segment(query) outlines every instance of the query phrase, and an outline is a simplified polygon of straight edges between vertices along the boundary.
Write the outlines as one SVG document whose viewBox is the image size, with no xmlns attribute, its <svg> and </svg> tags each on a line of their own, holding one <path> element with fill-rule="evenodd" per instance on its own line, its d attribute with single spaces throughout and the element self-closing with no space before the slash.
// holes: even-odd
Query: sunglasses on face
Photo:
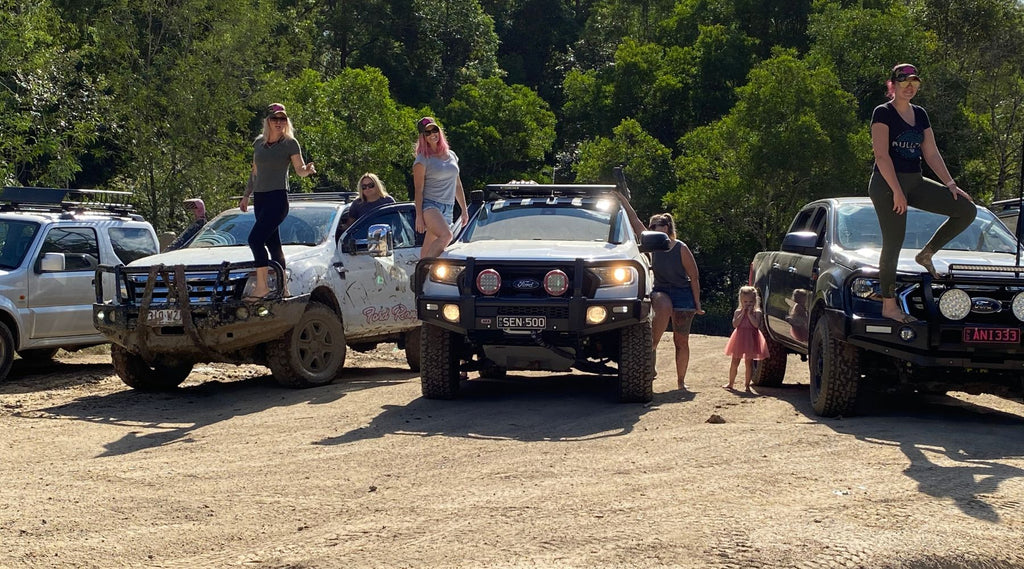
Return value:
<svg viewBox="0 0 1024 569">
<path fill-rule="evenodd" d="M 268 120 L 275 122 L 282 122 L 287 120 L 287 118 L 285 117 L 281 117 L 273 116 L 268 118 L 270 119 Z"/>
<path fill-rule="evenodd" d="M 909 74 L 900 73 L 896 75 L 894 79 L 896 83 L 914 83 L 920 85 L 921 81 L 919 77 L 907 75 Z"/>
<path fill-rule="evenodd" d="M 651 230 L 656 230 L 659 228 L 666 228 L 669 226 L 666 224 L 652 224 L 650 227 Z"/>
<path fill-rule="evenodd" d="M 375 187 L 375 183 L 374 182 L 371 182 L 367 183 L 362 183 L 360 184 L 360 188 L 364 190 L 369 189 L 371 189 Z"/>
<path fill-rule="evenodd" d="M 424 132 L 428 135 L 438 133 L 439 129 L 435 127 L 427 127 Z"/>
</svg>

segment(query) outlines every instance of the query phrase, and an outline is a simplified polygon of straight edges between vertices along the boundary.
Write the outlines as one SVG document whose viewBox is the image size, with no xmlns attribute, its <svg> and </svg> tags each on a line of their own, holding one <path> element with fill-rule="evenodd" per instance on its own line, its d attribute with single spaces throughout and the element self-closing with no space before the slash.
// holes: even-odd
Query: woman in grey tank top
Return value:
<svg viewBox="0 0 1024 569">
<path fill-rule="evenodd" d="M 468 214 L 463 187 L 459 173 L 458 157 L 449 147 L 443 132 L 432 117 L 424 117 L 416 123 L 419 135 L 415 150 L 415 158 L 413 169 L 416 232 L 425 234 L 421 252 L 421 258 L 437 257 L 453 239 L 451 225 L 455 201 L 461 206 L 460 222 L 464 226 L 468 221 Z"/>
<path fill-rule="evenodd" d="M 676 231 L 673 217 L 669 212 L 651 216 L 649 229 L 666 233 L 673 243 L 669 250 L 652 252 L 654 279 L 654 289 L 651 296 L 654 318 L 652 326 L 654 350 L 656 350 L 671 318 L 673 329 L 677 383 L 678 389 L 685 389 L 685 379 L 689 358 L 689 333 L 694 316 L 705 312 L 701 307 L 699 274 L 694 257 L 686 244 L 676 239 Z"/>
</svg>

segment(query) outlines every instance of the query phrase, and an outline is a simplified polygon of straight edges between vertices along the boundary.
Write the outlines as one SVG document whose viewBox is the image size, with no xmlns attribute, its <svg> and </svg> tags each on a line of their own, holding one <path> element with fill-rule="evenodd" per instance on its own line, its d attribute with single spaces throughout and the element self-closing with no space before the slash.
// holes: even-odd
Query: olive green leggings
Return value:
<svg viewBox="0 0 1024 569">
<path fill-rule="evenodd" d="M 962 196 L 955 200 L 949 189 L 940 183 L 925 177 L 919 173 L 896 173 L 908 205 L 926 211 L 948 216 L 947 220 L 939 227 L 923 248 L 936 252 L 970 225 L 976 216 L 977 210 L 973 202 Z M 906 233 L 906 214 L 898 214 L 894 211 L 893 192 L 879 172 L 875 171 L 871 175 L 868 191 L 879 221 L 882 235 L 882 245 L 879 264 L 879 275 L 882 297 L 889 298 L 895 297 L 895 276 L 900 252 Z"/>
</svg>

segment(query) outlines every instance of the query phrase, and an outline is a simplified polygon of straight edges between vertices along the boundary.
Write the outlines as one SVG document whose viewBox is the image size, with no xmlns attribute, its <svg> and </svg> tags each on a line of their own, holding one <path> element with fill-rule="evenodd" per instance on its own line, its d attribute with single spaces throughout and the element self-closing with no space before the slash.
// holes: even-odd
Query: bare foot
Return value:
<svg viewBox="0 0 1024 569">
<path fill-rule="evenodd" d="M 882 312 L 882 316 L 900 323 L 905 324 L 916 322 L 918 319 L 897 309 L 897 310 L 890 312 L 883 310 Z"/>
<path fill-rule="evenodd" d="M 933 252 L 923 248 L 915 257 L 915 262 L 923 266 L 931 275 L 935 279 L 939 279 L 940 276 L 933 264 L 932 260 Z"/>
<path fill-rule="evenodd" d="M 728 383 L 728 384 L 721 386 L 725 389 L 730 390 L 734 390 L 734 384 L 732 383 Z"/>
</svg>

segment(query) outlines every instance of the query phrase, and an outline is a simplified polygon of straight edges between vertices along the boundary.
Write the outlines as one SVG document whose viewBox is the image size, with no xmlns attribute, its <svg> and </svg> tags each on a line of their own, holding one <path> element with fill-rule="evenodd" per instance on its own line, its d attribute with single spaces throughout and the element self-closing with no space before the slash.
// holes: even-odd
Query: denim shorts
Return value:
<svg viewBox="0 0 1024 569">
<path fill-rule="evenodd" d="M 674 311 L 696 311 L 696 305 L 691 286 L 679 287 L 669 286 L 671 287 L 658 287 L 653 290 L 656 292 L 661 292 L 667 294 L 671 300 Z"/>
<path fill-rule="evenodd" d="M 453 221 L 454 204 L 447 204 L 437 201 L 425 198 L 422 200 L 422 210 L 425 211 L 428 209 L 435 209 L 439 211 L 449 224 Z"/>
</svg>

